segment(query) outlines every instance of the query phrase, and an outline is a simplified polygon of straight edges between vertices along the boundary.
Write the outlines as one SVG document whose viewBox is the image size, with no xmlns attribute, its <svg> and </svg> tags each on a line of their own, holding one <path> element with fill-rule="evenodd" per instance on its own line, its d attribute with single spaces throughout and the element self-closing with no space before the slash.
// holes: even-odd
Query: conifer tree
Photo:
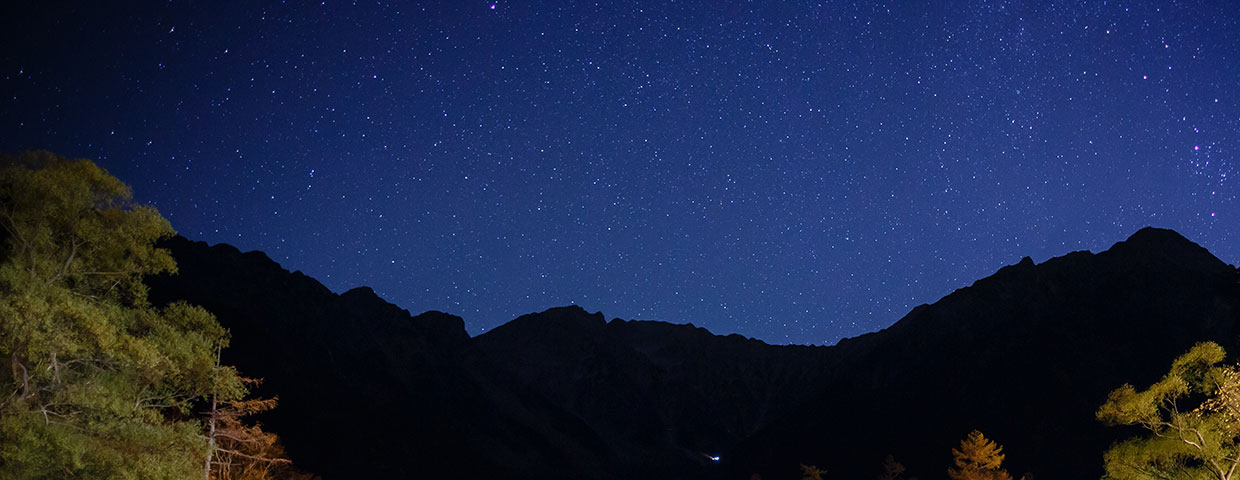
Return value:
<svg viewBox="0 0 1240 480">
<path fill-rule="evenodd" d="M 894 459 L 894 456 L 889 454 L 885 458 L 882 467 L 882 471 L 877 480 L 901 480 L 905 471 L 905 467 Z"/>
<path fill-rule="evenodd" d="M 1002 468 L 1002 463 L 1005 457 L 1001 446 L 986 437 L 978 430 L 973 430 L 961 442 L 959 449 L 952 448 L 955 466 L 948 469 L 949 477 L 955 480 L 1011 480 L 1011 476 Z"/>
</svg>

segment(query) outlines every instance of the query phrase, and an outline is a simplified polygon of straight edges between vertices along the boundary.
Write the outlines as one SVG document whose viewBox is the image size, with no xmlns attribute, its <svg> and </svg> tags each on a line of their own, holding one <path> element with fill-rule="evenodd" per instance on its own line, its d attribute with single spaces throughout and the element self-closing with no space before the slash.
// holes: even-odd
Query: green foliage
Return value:
<svg viewBox="0 0 1240 480">
<path fill-rule="evenodd" d="M 1107 400 L 1097 412 L 1097 418 L 1109 425 L 1136 425 L 1144 428 L 1149 434 L 1116 443 L 1104 454 L 1105 478 L 1121 480 L 1156 479 L 1208 479 L 1231 480 L 1240 466 L 1240 370 L 1231 365 L 1220 365 L 1226 352 L 1216 343 L 1204 342 L 1196 345 L 1173 362 L 1169 373 L 1146 390 L 1138 391 L 1131 385 L 1125 384 L 1110 393 Z"/>
<path fill-rule="evenodd" d="M 148 304 L 142 276 L 176 269 L 170 253 L 154 247 L 154 242 L 173 233 L 169 224 L 153 208 L 132 204 L 129 188 L 87 160 L 67 160 L 44 151 L 0 158 L 0 225 L 4 228 L 3 262 L 0 266 L 0 362 L 8 364 L 0 370 L 0 479 L 73 477 L 138 479 L 201 477 L 209 448 L 193 409 L 211 392 L 226 398 L 239 398 L 245 391 L 233 370 L 217 366 L 215 353 L 227 343 L 227 332 L 203 309 L 179 303 L 156 309 Z"/>
<path fill-rule="evenodd" d="M 15 157 L 0 157 L 0 220 L 8 237 L 7 260 L 3 266 L 4 280 L 13 286 L 27 289 L 56 287 L 65 288 L 76 294 L 93 298 L 116 300 L 141 307 L 145 300 L 145 288 L 141 281 L 143 275 L 175 270 L 175 264 L 167 250 L 153 248 L 153 242 L 174 233 L 169 223 L 153 208 L 133 203 L 131 189 L 87 160 L 68 160 L 46 152 L 28 152 Z"/>
</svg>

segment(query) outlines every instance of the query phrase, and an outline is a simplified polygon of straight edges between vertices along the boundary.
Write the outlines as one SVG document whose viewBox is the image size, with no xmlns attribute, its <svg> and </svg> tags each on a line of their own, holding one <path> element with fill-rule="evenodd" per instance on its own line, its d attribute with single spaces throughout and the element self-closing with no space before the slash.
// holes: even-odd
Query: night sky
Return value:
<svg viewBox="0 0 1240 480">
<path fill-rule="evenodd" d="M 693 323 L 720 334 L 737 333 L 775 343 L 826 344 L 890 325 L 909 311 L 1030 255 L 1036 262 L 1077 250 L 1101 251 L 1146 225 L 1174 228 L 1231 264 L 1240 259 L 1240 7 L 1234 2 L 961 2 L 517 1 L 351 2 L 332 0 L 255 7 L 261 2 L 151 2 L 139 8 L 106 1 L 91 7 L 0 7 L 0 151 L 44 148 L 66 156 L 93 159 L 133 187 L 138 201 L 154 204 L 187 238 L 263 251 L 290 270 L 302 270 L 338 293 L 363 284 L 414 314 L 431 308 L 463 316 L 472 335 L 524 314 L 570 303 L 614 317 Z"/>
</svg>

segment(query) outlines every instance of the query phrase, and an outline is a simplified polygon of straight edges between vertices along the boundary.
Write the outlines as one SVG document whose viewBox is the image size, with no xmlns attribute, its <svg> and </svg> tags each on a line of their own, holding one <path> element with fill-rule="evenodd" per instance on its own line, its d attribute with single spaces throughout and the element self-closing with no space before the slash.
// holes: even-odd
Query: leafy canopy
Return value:
<svg viewBox="0 0 1240 480">
<path fill-rule="evenodd" d="M 44 151 L 0 158 L 0 332 L 0 390 L 0 479 L 66 477 L 137 479 L 202 477 L 209 447 L 192 409 L 210 393 L 238 399 L 245 391 L 233 371 L 219 366 L 214 353 L 227 344 L 228 334 L 207 311 L 178 302 L 159 309 L 148 305 L 142 276 L 176 269 L 170 253 L 154 247 L 155 241 L 173 234 L 170 224 L 151 207 L 134 204 L 127 186 L 87 160 L 67 160 Z"/>
<path fill-rule="evenodd" d="M 1240 461 L 1240 372 L 1235 365 L 1219 365 L 1225 358 L 1224 348 L 1212 342 L 1201 342 L 1174 360 L 1168 374 L 1145 390 L 1139 391 L 1126 383 L 1110 393 L 1107 400 L 1096 413 L 1097 418 L 1109 425 L 1134 425 L 1144 428 L 1146 434 L 1117 443 L 1104 453 L 1105 478 L 1121 480 L 1172 479 L 1207 479 L 1230 480 L 1235 478 Z"/>
</svg>

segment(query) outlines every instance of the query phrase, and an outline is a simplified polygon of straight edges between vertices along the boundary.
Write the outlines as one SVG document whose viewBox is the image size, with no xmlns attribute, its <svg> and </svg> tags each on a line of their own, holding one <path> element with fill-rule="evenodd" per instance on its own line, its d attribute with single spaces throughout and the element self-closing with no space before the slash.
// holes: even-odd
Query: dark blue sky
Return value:
<svg viewBox="0 0 1240 480">
<path fill-rule="evenodd" d="M 139 200 L 155 204 L 186 237 L 263 251 L 291 270 L 301 270 L 338 292 L 363 284 L 414 313 L 433 308 L 461 315 L 474 335 L 525 313 L 571 303 L 618 318 L 692 322 L 716 333 L 739 333 L 775 343 L 827 343 L 886 327 L 911 310 L 1029 255 L 1038 261 L 1079 249 L 1101 251 L 1146 225 L 1174 228 L 1232 264 L 1240 257 L 1237 143 L 1240 137 L 1240 10 L 1234 2 L 919 2 L 534 1 L 328 2 L 255 6 L 262 2 L 151 2 L 141 7 L 5 7 L 0 88 L 0 151 L 40 148 L 94 160 L 133 186 Z"/>
</svg>

